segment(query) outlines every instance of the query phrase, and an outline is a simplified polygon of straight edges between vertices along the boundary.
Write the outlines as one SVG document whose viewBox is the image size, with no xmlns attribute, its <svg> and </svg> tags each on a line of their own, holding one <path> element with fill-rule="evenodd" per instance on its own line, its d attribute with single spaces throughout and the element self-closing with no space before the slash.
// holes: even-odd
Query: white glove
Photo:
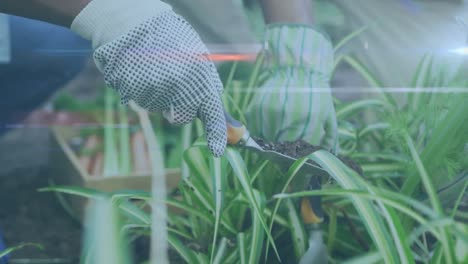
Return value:
<svg viewBox="0 0 468 264">
<path fill-rule="evenodd" d="M 94 58 L 98 68 L 103 72 L 106 83 L 119 92 L 123 103 L 133 100 L 140 106 L 152 112 L 163 112 L 164 116 L 173 124 L 186 124 L 199 117 L 204 124 L 209 148 L 216 157 L 223 154 L 227 142 L 226 125 L 221 97 L 223 87 L 214 65 L 207 57 L 208 51 L 196 32 L 184 19 L 173 12 L 170 6 L 158 0 L 92 0 L 81 12 L 72 23 L 71 29 L 85 38 L 91 40 L 95 49 Z"/>
</svg>

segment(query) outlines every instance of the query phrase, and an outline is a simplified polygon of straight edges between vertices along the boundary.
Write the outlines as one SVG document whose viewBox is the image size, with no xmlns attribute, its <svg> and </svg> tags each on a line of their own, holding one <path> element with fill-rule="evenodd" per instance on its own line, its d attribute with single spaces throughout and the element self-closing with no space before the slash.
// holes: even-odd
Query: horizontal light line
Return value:
<svg viewBox="0 0 468 264">
<path fill-rule="evenodd" d="M 400 87 L 386 87 L 382 88 L 362 87 L 350 87 L 328 88 L 302 88 L 288 87 L 287 89 L 288 93 L 304 93 L 327 92 L 331 91 L 334 93 L 379 93 L 383 92 L 394 93 L 468 93 L 468 87 L 436 87 L 432 88 L 430 87 L 422 88 Z M 272 90 L 278 89 L 278 87 L 271 87 L 271 92 L 268 87 L 262 87 L 262 90 L 253 90 L 246 87 L 238 87 L 234 88 L 229 88 L 228 90 L 245 93 L 259 93 L 263 94 L 270 93 L 279 93 Z M 284 91 L 282 88 L 281 93 Z"/>
<path fill-rule="evenodd" d="M 92 49 L 36 49 L 33 51 L 37 53 L 50 54 L 83 54 L 92 53 Z"/>
<path fill-rule="evenodd" d="M 219 62 L 220 61 L 253 61 L 256 59 L 257 55 L 255 54 L 210 54 L 206 56 L 204 56 L 211 60 Z"/>
<path fill-rule="evenodd" d="M 253 61 L 257 58 L 257 53 L 212 53 L 205 55 L 200 55 L 201 58 L 207 58 L 211 60 L 216 62 L 231 61 Z M 69 49 L 38 49 L 34 52 L 42 54 L 47 54 L 57 56 L 61 55 L 65 56 L 74 55 L 82 55 L 91 54 L 93 50 L 83 49 L 75 49 L 77 50 Z M 164 51 L 157 51 L 149 55 L 155 55 L 160 54 L 162 59 L 166 60 L 185 59 L 187 55 L 181 52 L 177 57 L 177 52 L 173 52 L 169 53 Z M 143 51 L 135 50 L 135 53 Z"/>
<path fill-rule="evenodd" d="M 45 123 L 27 124 L 20 123 L 12 124 L 6 124 L 0 125 L 0 128 L 12 129 L 33 128 L 49 128 L 53 126 L 66 127 L 92 128 L 98 129 L 109 128 L 120 128 L 124 127 L 126 128 L 141 127 L 138 125 L 130 125 L 126 126 L 111 124 L 107 125 L 104 123 L 83 123 L 63 124 L 52 122 L 43 122 Z"/>
</svg>

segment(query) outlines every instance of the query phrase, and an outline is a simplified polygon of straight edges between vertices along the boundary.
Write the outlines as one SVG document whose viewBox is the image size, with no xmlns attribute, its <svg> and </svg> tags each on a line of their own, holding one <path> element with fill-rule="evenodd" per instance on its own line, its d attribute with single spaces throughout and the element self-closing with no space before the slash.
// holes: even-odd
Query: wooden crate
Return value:
<svg viewBox="0 0 468 264">
<path fill-rule="evenodd" d="M 53 127 L 51 137 L 52 144 L 50 158 L 50 175 L 56 185 L 63 185 L 90 188 L 108 192 L 122 190 L 136 190 L 151 191 L 151 172 L 144 174 L 123 175 L 111 177 L 93 176 L 89 175 L 87 171 L 81 166 L 76 154 L 68 143 L 70 139 L 78 134 L 78 130 L 72 127 Z M 73 195 L 64 196 L 66 200 L 79 217 L 83 217 L 83 213 L 87 203 L 87 199 Z M 166 169 L 166 183 L 168 194 L 177 187 L 181 177 L 181 173 L 180 169 Z M 169 210 L 179 212 L 179 211 L 169 206 Z"/>
</svg>

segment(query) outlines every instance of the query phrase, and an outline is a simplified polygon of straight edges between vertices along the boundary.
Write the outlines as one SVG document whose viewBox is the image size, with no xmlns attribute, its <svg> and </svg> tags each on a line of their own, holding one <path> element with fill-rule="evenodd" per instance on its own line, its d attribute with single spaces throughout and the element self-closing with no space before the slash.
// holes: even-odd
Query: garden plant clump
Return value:
<svg viewBox="0 0 468 264">
<path fill-rule="evenodd" d="M 266 149 L 278 151 L 300 158 L 286 171 L 280 170 L 273 164 L 235 147 L 228 147 L 223 157 L 215 158 L 211 155 L 203 138 L 203 130 L 200 122 L 183 127 L 180 144 L 184 146 L 185 176 L 177 191 L 182 199 L 167 197 L 166 204 L 184 211 L 183 215 L 169 213 L 167 220 L 169 246 L 187 263 L 297 263 L 308 249 L 308 234 L 301 219 L 297 197 L 322 196 L 325 219 L 322 228 L 331 264 L 349 261 L 355 263 L 465 263 L 468 234 L 466 213 L 459 210 L 467 187 L 466 170 L 468 163 L 466 150 L 468 125 L 466 110 L 466 94 L 409 93 L 403 105 L 396 104 L 394 96 L 379 89 L 382 85 L 361 62 L 349 55 L 337 56 L 336 66 L 344 62 L 349 64 L 367 80 L 378 91 L 379 97 L 347 103 L 337 102 L 336 108 L 339 123 L 340 155 L 349 157 L 361 166 L 363 177 L 353 169 L 351 163 L 322 149 L 299 142 L 273 144 L 257 139 Z M 144 208 L 151 207 L 151 194 L 138 191 L 104 193 L 83 189 L 56 187 L 51 190 L 91 197 L 112 199 L 113 203 L 105 204 L 117 219 L 115 230 L 125 230 L 118 239 L 130 241 L 137 237 L 151 235 L 151 217 Z M 261 55 L 246 81 L 233 79 L 238 64 L 234 65 L 226 81 L 225 100 L 227 111 L 243 122 L 243 113 L 251 98 L 235 87 L 244 86 L 252 90 L 261 80 L 258 75 L 262 59 Z M 299 175 L 298 170 L 309 159 L 324 169 L 334 180 L 323 185 L 322 190 L 307 190 L 288 193 L 290 183 Z M 430 72 L 430 56 L 426 56 L 416 71 L 412 87 L 431 87 L 468 86 L 466 82 L 458 80 L 446 80 Z M 84 257 L 95 257 L 95 253 L 85 250 Z"/>
<path fill-rule="evenodd" d="M 408 94 L 407 104 L 398 105 L 391 94 L 380 91 L 379 97 L 347 103 L 337 102 L 337 117 L 339 122 L 340 156 L 348 156 L 362 168 L 362 176 L 350 169 L 351 163 L 322 149 L 299 142 L 273 144 L 257 139 L 266 149 L 278 151 L 300 158 L 286 171 L 239 148 L 228 147 L 223 157 L 215 158 L 211 155 L 203 138 L 203 130 L 200 122 L 183 127 L 181 143 L 194 141 L 184 153 L 186 178 L 180 183 L 177 192 L 183 199 L 167 198 L 166 204 L 184 211 L 182 215 L 168 213 L 168 241 L 171 248 L 187 263 L 297 263 L 308 249 L 308 235 L 300 214 L 298 197 L 322 196 L 324 216 L 322 227 L 330 264 L 348 261 L 352 263 L 464 263 L 467 257 L 466 252 L 468 233 L 466 224 L 468 216 L 458 208 L 464 203 L 468 162 L 466 153 L 468 122 L 466 112 L 467 95 L 428 93 Z M 114 202 L 108 205 L 122 221 L 118 222 L 119 230 L 125 230 L 125 241 L 132 241 L 137 237 L 150 235 L 151 219 L 145 208 L 151 205 L 151 194 L 139 191 L 104 193 L 83 189 L 57 187 L 52 190 L 90 197 L 106 197 Z M 289 187 L 303 164 L 309 160 L 323 168 L 334 181 L 325 182 L 321 190 L 307 190 L 288 193 Z M 225 106 L 237 119 L 245 121 L 241 105 L 248 105 L 249 96 L 240 96 L 232 73 L 239 66 L 235 64 L 226 82 Z M 428 73 L 427 62 L 431 57 L 425 57 L 415 74 L 415 82 L 410 87 L 459 86 L 468 84 L 457 80 L 444 80 Z M 382 85 L 361 62 L 350 56 L 338 56 L 337 63 L 346 62 L 365 77 L 378 90 Z M 247 87 L 254 87 L 259 80 L 256 75 L 261 64 L 260 60 L 253 66 L 252 75 L 245 83 Z M 372 116 L 368 120 L 362 116 Z"/>
</svg>

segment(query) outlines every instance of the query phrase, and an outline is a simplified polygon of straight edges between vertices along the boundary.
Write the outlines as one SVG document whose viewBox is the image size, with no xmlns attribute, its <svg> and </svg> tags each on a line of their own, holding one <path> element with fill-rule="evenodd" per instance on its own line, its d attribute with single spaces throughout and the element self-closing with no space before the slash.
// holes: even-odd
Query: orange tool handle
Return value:
<svg viewBox="0 0 468 264">
<path fill-rule="evenodd" d="M 324 216 L 322 207 L 321 202 L 321 196 L 311 196 L 309 197 L 303 197 L 301 201 L 301 213 L 303 220 L 304 224 L 320 224 L 323 220 Z M 318 177 L 312 176 L 309 183 L 308 190 L 321 190 L 321 185 L 320 180 Z"/>
<path fill-rule="evenodd" d="M 246 128 L 242 123 L 231 116 L 228 112 L 224 111 L 227 127 L 228 144 L 233 145 L 235 145 L 242 141 L 244 136 L 246 133 Z"/>
</svg>

